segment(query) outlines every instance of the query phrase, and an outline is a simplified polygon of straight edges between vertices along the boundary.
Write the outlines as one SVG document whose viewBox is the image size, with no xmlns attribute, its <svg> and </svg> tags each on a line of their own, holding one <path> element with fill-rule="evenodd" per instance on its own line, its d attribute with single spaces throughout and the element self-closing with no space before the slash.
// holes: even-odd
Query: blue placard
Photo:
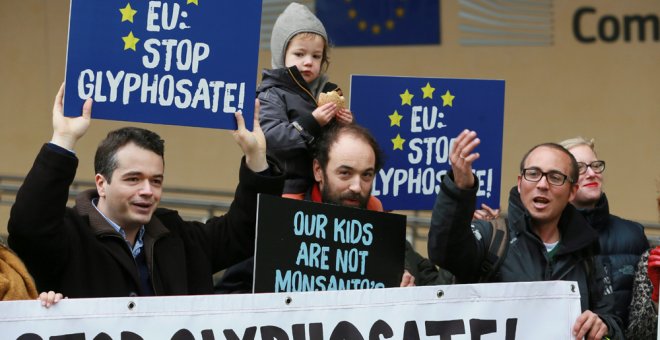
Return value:
<svg viewBox="0 0 660 340">
<path fill-rule="evenodd" d="M 372 76 L 352 75 L 351 81 L 350 107 L 357 123 L 370 128 L 386 156 L 385 165 L 379 172 L 374 181 L 373 194 L 379 197 L 386 209 L 399 210 L 427 210 L 432 208 L 440 188 L 441 178 L 450 168 L 449 157 L 452 140 L 464 129 L 476 130 L 481 142 L 476 151 L 480 153 L 480 158 L 473 164 L 480 186 L 477 195 L 478 204 L 485 203 L 492 207 L 499 207 L 505 83 L 501 80 L 484 80 Z"/>
<path fill-rule="evenodd" d="M 90 97 L 95 101 L 92 118 L 127 121 L 228 129 L 236 129 L 234 112 L 241 109 L 245 114 L 246 122 L 251 130 L 258 63 L 258 48 L 262 2 L 258 0 L 242 1 L 212 0 L 145 1 L 71 0 L 66 75 L 65 113 L 70 116 L 79 115 L 84 100 Z"/>
</svg>

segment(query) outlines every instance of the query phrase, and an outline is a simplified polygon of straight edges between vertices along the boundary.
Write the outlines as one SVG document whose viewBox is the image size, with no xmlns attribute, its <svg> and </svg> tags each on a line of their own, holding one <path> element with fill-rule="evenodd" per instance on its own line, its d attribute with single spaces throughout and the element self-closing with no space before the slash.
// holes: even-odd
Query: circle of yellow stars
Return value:
<svg viewBox="0 0 660 340">
<path fill-rule="evenodd" d="M 383 22 L 379 23 L 370 23 L 363 19 L 359 18 L 359 13 L 354 7 L 350 7 L 347 13 L 348 18 L 351 20 L 356 20 L 357 27 L 361 31 L 365 31 L 370 30 L 372 34 L 377 35 L 381 33 L 383 29 L 383 27 L 388 30 L 394 30 L 395 26 L 395 19 L 388 19 Z M 394 18 L 400 19 L 404 17 L 406 13 L 403 7 L 399 6 L 394 9 Z M 345 0 L 346 3 L 350 5 L 352 2 L 352 0 Z"/>
<path fill-rule="evenodd" d="M 124 7 L 119 9 L 119 11 L 121 14 L 121 22 L 127 21 L 134 24 L 134 16 L 138 11 L 132 8 L 130 2 Z M 141 40 L 135 36 L 131 30 L 128 35 L 121 38 L 124 42 L 124 50 L 131 50 L 136 51 L 136 44 Z M 198 6 L 198 0 L 187 0 L 187 4 L 193 4 Z"/>
<path fill-rule="evenodd" d="M 406 106 L 404 105 L 412 106 L 412 100 L 415 95 L 411 93 L 406 88 L 405 91 L 399 95 L 401 99 L 401 106 Z M 426 86 L 421 88 L 422 94 L 422 99 L 433 99 L 435 88 L 431 86 L 430 82 L 427 82 Z M 390 119 L 390 127 L 395 126 L 401 127 L 401 121 L 403 116 L 398 113 L 397 109 L 392 114 L 387 117 Z M 442 107 L 448 106 L 453 108 L 453 101 L 455 97 L 449 90 L 446 90 L 445 94 L 441 96 L 443 103 Z M 398 134 L 395 138 L 391 139 L 393 146 L 393 150 L 403 150 L 403 144 L 407 141 Z"/>
</svg>

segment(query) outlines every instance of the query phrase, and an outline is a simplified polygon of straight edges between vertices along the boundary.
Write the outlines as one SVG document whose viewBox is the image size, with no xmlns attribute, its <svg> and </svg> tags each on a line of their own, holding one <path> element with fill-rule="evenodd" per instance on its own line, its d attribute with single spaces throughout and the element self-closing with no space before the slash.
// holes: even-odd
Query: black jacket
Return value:
<svg viewBox="0 0 660 340">
<path fill-rule="evenodd" d="M 642 253 L 650 247 L 642 225 L 636 222 L 623 219 L 609 213 L 609 207 L 607 198 L 603 192 L 594 209 L 577 209 L 598 233 L 600 246 L 600 253 L 599 257 L 611 279 L 615 300 L 615 313 L 623 320 L 624 325 L 628 325 L 628 317 L 629 307 L 632 297 L 632 289 L 636 266 Z"/>
<path fill-rule="evenodd" d="M 521 201 L 516 186 L 510 192 L 508 215 L 509 244 L 500 267 L 491 282 L 514 282 L 560 280 L 577 281 L 581 294 L 581 303 L 583 311 L 588 309 L 599 315 L 608 326 L 610 338 L 620 338 L 622 335 L 620 319 L 613 315 L 613 296 L 604 294 L 607 289 L 602 268 L 595 259 L 594 255 L 598 250 L 597 234 L 571 204 L 565 208 L 559 222 L 561 240 L 554 256 L 550 259 L 542 241 L 531 229 L 531 220 Z M 428 244 L 429 256 L 432 261 L 453 273 L 459 283 L 476 283 L 482 274 L 481 265 L 487 253 L 489 242 L 493 227 L 488 221 L 472 220 L 476 199 L 476 187 L 469 190 L 462 190 L 456 187 L 450 174 L 443 177 L 440 191 L 433 210 Z"/>
<path fill-rule="evenodd" d="M 140 280 L 136 263 L 126 242 L 91 204 L 91 199 L 97 196 L 95 189 L 79 194 L 73 208 L 66 207 L 69 187 L 75 176 L 78 160 L 74 155 L 59 152 L 46 145 L 41 150 L 18 193 L 10 214 L 9 227 L 9 243 L 26 264 L 41 291 L 54 290 L 72 298 L 89 297 L 120 297 L 140 294 Z M 183 221 L 176 211 L 158 208 L 149 223 L 145 225 L 144 251 L 154 293 L 158 295 L 213 294 L 212 274 L 250 256 L 254 248 L 256 205 L 257 192 L 279 195 L 282 189 L 283 176 L 262 176 L 249 170 L 243 159 L 239 175 L 240 181 L 230 209 L 224 216 L 215 217 L 204 223 Z"/>
<path fill-rule="evenodd" d="M 323 130 L 311 113 L 318 107 L 316 99 L 297 68 L 293 67 L 263 71 L 262 82 L 257 90 L 257 95 L 260 101 L 260 124 L 267 140 L 268 154 L 278 160 L 282 166 L 286 177 L 284 193 L 296 193 L 305 192 L 314 182 L 312 171 L 312 147 L 315 139 L 319 137 Z M 337 89 L 337 85 L 327 82 L 322 85 L 322 91 L 325 92 Z"/>
</svg>

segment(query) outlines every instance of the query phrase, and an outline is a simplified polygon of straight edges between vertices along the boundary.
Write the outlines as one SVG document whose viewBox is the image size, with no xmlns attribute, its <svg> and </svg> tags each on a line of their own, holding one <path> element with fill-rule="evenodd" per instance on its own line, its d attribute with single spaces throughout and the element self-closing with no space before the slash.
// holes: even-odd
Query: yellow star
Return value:
<svg viewBox="0 0 660 340">
<path fill-rule="evenodd" d="M 400 134 L 397 134 L 396 138 L 392 139 L 391 140 L 393 144 L 393 150 L 398 150 L 396 149 L 403 150 L 403 144 L 405 141 L 406 140 L 402 138 L 401 139 Z"/>
<path fill-rule="evenodd" d="M 187 4 L 191 4 L 192 3 L 196 5 L 198 5 L 198 0 L 187 0 Z"/>
<path fill-rule="evenodd" d="M 411 102 L 414 95 L 410 94 L 408 90 L 406 89 L 404 93 L 400 94 L 401 100 L 402 98 L 402 104 L 400 105 L 406 105 L 404 104 L 412 105 Z"/>
<path fill-rule="evenodd" d="M 123 8 L 119 9 L 122 15 L 122 22 L 126 21 L 130 21 L 132 24 L 134 15 L 138 12 L 136 10 L 132 9 L 130 3 L 129 3 Z"/>
<path fill-rule="evenodd" d="M 448 106 L 452 107 L 453 105 L 453 99 L 456 97 L 452 95 L 451 94 L 448 89 L 445 94 L 442 96 L 441 97 L 443 100 L 443 108 L 444 106 Z"/>
<path fill-rule="evenodd" d="M 128 36 L 122 37 L 122 38 L 124 42 L 124 50 L 131 49 L 135 51 L 136 51 L 136 46 L 137 42 L 141 39 L 136 38 L 131 31 Z"/>
<path fill-rule="evenodd" d="M 399 112 L 395 110 L 394 113 L 388 116 L 390 120 L 390 126 L 392 126 L 396 125 L 400 127 L 400 122 L 403 117 L 403 116 L 398 113 Z"/>
<path fill-rule="evenodd" d="M 420 89 L 423 91 L 423 99 L 426 98 L 433 98 L 433 93 L 435 90 L 435 88 L 431 87 L 429 82 L 427 82 L 426 86 Z"/>
</svg>

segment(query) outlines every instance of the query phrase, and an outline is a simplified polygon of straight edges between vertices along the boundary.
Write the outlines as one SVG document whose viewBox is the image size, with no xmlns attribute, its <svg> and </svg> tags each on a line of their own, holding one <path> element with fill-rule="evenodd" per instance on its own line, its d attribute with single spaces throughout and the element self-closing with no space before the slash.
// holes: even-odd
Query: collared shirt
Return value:
<svg viewBox="0 0 660 340">
<path fill-rule="evenodd" d="M 136 238 L 135 244 L 131 247 L 131 243 L 127 240 L 127 236 L 124 230 L 117 224 L 104 215 L 97 207 L 98 199 L 92 199 L 92 204 L 95 208 L 104 218 L 117 232 L 121 234 L 124 239 L 131 250 L 133 257 L 136 258 L 140 254 L 143 247 L 143 238 L 145 230 L 144 224 L 140 229 Z"/>
</svg>

